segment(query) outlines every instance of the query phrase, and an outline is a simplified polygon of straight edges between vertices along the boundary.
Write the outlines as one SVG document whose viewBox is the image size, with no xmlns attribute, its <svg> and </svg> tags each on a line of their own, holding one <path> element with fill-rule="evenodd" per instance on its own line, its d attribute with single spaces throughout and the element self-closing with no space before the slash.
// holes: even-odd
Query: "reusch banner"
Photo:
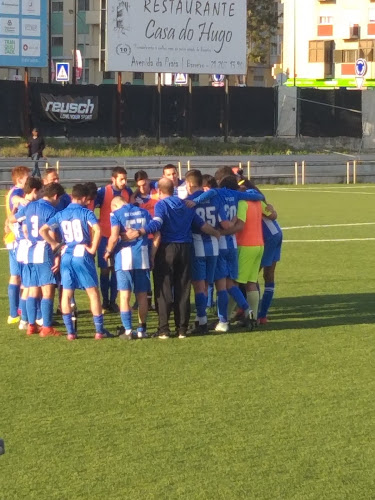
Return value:
<svg viewBox="0 0 375 500">
<path fill-rule="evenodd" d="M 98 116 L 98 96 L 75 96 L 63 95 L 57 96 L 50 94 L 40 93 L 42 107 L 49 119 L 55 122 L 69 122 L 80 123 L 97 120 Z"/>
</svg>

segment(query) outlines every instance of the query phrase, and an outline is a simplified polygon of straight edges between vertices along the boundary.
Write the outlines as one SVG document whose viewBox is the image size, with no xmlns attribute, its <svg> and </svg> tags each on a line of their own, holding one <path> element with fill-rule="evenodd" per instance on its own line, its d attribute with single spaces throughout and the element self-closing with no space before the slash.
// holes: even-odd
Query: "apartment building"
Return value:
<svg viewBox="0 0 375 500">
<path fill-rule="evenodd" d="M 76 83 L 81 84 L 112 84 L 117 82 L 117 73 L 104 71 L 104 50 L 105 32 L 101 30 L 101 25 L 105 27 L 106 5 L 106 0 L 41 0 L 48 2 L 50 23 L 49 34 L 49 43 L 51 68 L 29 68 L 29 78 L 31 82 L 48 82 L 50 77 L 54 83 L 55 73 L 54 69 L 57 62 L 69 62 L 73 66 L 73 51 L 75 47 L 80 51 L 82 58 L 82 73 Z M 282 8 L 281 0 L 274 0 L 279 7 L 280 21 L 280 28 L 266 48 L 267 55 L 266 60 L 261 63 L 249 63 L 247 75 L 230 76 L 229 85 L 270 86 L 275 84 L 273 69 L 281 62 L 282 42 Z M 122 72 L 122 82 L 134 85 L 155 85 L 157 81 L 156 73 L 130 72 Z M 24 80 L 24 68 L 0 68 L 0 79 L 19 80 Z M 191 76 L 193 85 L 207 86 L 211 84 L 212 75 L 195 74 Z M 167 84 L 172 81 L 173 75 L 162 75 L 162 84 Z"/>
<path fill-rule="evenodd" d="M 287 80 L 286 84 L 290 86 L 319 87 L 328 88 L 337 87 L 356 88 L 355 70 L 355 63 L 358 58 L 364 58 L 368 64 L 368 68 L 363 87 L 375 87 L 375 0 L 283 0 L 284 6 L 284 40 L 282 69 Z"/>
</svg>

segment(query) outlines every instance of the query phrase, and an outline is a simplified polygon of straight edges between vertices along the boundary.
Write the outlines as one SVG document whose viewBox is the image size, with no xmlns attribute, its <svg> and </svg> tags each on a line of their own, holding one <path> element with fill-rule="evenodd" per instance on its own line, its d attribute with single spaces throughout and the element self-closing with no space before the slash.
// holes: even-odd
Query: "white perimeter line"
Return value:
<svg viewBox="0 0 375 500">
<path fill-rule="evenodd" d="M 350 223 L 336 224 L 316 225 L 293 226 L 291 227 L 283 227 L 282 230 L 298 229 L 307 228 L 316 228 L 335 227 L 356 226 L 371 225 L 375 225 L 375 222 L 367 222 L 363 223 Z"/>
<path fill-rule="evenodd" d="M 316 242 L 343 242 L 364 241 L 375 241 L 375 238 L 354 238 L 352 239 L 333 239 L 303 240 L 283 240 L 283 243 L 294 243 L 311 242 L 315 243 Z"/>
<path fill-rule="evenodd" d="M 302 185 L 304 186 L 299 185 L 291 187 L 292 186 L 286 186 L 276 185 L 272 187 L 265 187 L 264 190 L 314 190 L 335 189 L 340 190 L 347 189 L 351 190 L 352 189 L 368 189 L 375 188 L 375 184 L 371 185 L 361 185 L 357 184 L 345 185 L 344 184 L 338 185 L 327 185 L 321 184 L 319 185 Z"/>
<path fill-rule="evenodd" d="M 317 190 L 313 189 L 291 188 L 269 189 L 265 188 L 267 189 L 262 189 L 262 191 L 273 191 L 296 192 L 301 193 L 299 192 L 322 193 L 326 193 L 343 194 L 347 195 L 348 194 L 361 194 L 374 195 L 375 193 L 375 192 L 352 191 L 346 192 L 345 192 L 337 190 Z"/>
</svg>

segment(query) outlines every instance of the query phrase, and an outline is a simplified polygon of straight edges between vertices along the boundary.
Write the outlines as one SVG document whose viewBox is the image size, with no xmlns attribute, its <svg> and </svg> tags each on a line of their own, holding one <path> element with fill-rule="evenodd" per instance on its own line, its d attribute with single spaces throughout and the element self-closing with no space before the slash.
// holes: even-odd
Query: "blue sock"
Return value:
<svg viewBox="0 0 375 500">
<path fill-rule="evenodd" d="M 28 321 L 27 311 L 26 300 L 21 298 L 20 300 L 21 318 L 22 321 Z"/>
<path fill-rule="evenodd" d="M 9 284 L 8 287 L 9 306 L 10 312 L 10 316 L 14 318 L 18 316 L 19 297 L 20 291 L 20 286 L 18 285 L 13 284 Z"/>
<path fill-rule="evenodd" d="M 196 294 L 195 295 L 196 313 L 199 319 L 200 318 L 204 318 L 206 315 L 207 296 L 203 293 L 198 293 Z"/>
<path fill-rule="evenodd" d="M 40 300 L 38 297 L 37 302 L 36 308 L 37 306 L 36 315 L 36 319 L 40 320 L 42 318 L 41 305 L 41 299 Z"/>
<path fill-rule="evenodd" d="M 110 303 L 115 303 L 116 301 L 118 291 L 117 286 L 117 280 L 116 273 L 113 271 L 111 275 L 110 284 Z"/>
<path fill-rule="evenodd" d="M 275 285 L 274 283 L 265 283 L 265 287 L 261 302 L 258 318 L 266 318 L 267 316 L 268 311 L 272 301 L 274 293 Z"/>
<path fill-rule="evenodd" d="M 207 307 L 210 308 L 214 307 L 215 304 L 214 299 L 214 288 L 213 284 L 209 284 L 208 287 L 208 288 Z"/>
<path fill-rule="evenodd" d="M 97 316 L 93 316 L 94 326 L 95 324 L 95 329 L 96 333 L 105 333 L 104 330 L 104 325 L 103 314 Z"/>
<path fill-rule="evenodd" d="M 235 301 L 240 308 L 246 311 L 249 307 L 248 303 L 240 289 L 236 286 L 234 286 L 227 290 L 228 292 Z"/>
<path fill-rule="evenodd" d="M 62 316 L 64 324 L 66 328 L 68 334 L 74 334 L 74 327 L 72 319 L 72 314 L 70 313 L 68 314 L 63 314 Z"/>
<path fill-rule="evenodd" d="M 43 321 L 43 327 L 52 327 L 53 306 L 53 299 L 44 299 L 44 297 L 41 301 L 41 309 Z"/>
<path fill-rule="evenodd" d="M 120 313 L 123 326 L 124 326 L 125 330 L 131 330 L 132 328 L 132 312 L 130 311 L 121 311 L 121 313 Z"/>
<path fill-rule="evenodd" d="M 28 297 L 26 301 L 27 314 L 29 323 L 31 325 L 35 325 L 36 320 L 36 316 L 37 304 L 38 299 L 33 297 Z"/>
<path fill-rule="evenodd" d="M 109 302 L 109 276 L 108 276 L 101 274 L 100 277 L 100 287 L 103 300 L 103 304 L 108 304 Z"/>
<path fill-rule="evenodd" d="M 226 290 L 222 290 L 217 292 L 217 301 L 218 315 L 219 321 L 224 323 L 228 322 L 228 294 Z"/>
</svg>

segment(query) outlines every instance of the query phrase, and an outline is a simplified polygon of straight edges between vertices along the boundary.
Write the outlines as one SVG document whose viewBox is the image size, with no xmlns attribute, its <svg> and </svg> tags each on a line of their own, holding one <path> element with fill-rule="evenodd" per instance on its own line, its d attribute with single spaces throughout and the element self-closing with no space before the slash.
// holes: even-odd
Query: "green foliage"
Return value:
<svg viewBox="0 0 375 500">
<path fill-rule="evenodd" d="M 229 334 L 164 341 L 153 339 L 123 343 L 118 338 L 94 342 L 92 324 L 84 292 L 76 292 L 81 313 L 79 328 L 81 339 L 70 344 L 65 338 L 28 338 L 14 326 L 6 326 L 8 265 L 5 250 L 0 264 L 2 323 L 0 339 L 1 364 L 0 377 L 1 396 L 0 435 L 5 441 L 6 453 L 0 457 L 1 480 L 0 498 L 33 500 L 212 499 L 312 499 L 369 499 L 374 497 L 375 485 L 373 472 L 375 467 L 373 417 L 375 411 L 374 352 L 374 303 L 375 282 L 371 277 L 374 241 L 302 242 L 308 240 L 365 238 L 372 235 L 371 225 L 284 229 L 283 259 L 276 269 L 276 293 L 269 324 L 251 333 L 236 328 Z M 264 192 L 279 214 L 280 223 L 285 227 L 373 222 L 375 218 L 374 185 L 363 186 L 265 187 Z M 106 315 L 105 320 L 111 332 L 120 323 L 117 315 Z M 153 312 L 149 322 L 150 331 L 155 330 L 156 318 Z"/>
<path fill-rule="evenodd" d="M 257 142 L 231 142 L 207 141 L 196 139 L 178 139 L 158 144 L 152 139 L 141 138 L 132 143 L 119 145 L 96 142 L 94 144 L 81 142 L 64 143 L 55 139 L 48 139 L 44 153 L 47 158 L 80 157 L 120 157 L 143 156 L 174 156 L 178 155 L 191 156 L 243 155 L 288 154 L 294 150 L 290 145 L 278 139 L 267 139 Z M 21 157 L 26 155 L 25 141 L 19 140 L 9 140 L 1 140 L 0 157 Z M 306 151 L 298 151 L 302 153 Z"/>
<path fill-rule="evenodd" d="M 277 32 L 278 23 L 277 2 L 274 0 L 247 0 L 248 26 L 248 42 L 250 61 L 254 62 L 263 63 L 267 62 L 267 55 L 269 54 L 270 42 L 271 36 Z"/>
</svg>

